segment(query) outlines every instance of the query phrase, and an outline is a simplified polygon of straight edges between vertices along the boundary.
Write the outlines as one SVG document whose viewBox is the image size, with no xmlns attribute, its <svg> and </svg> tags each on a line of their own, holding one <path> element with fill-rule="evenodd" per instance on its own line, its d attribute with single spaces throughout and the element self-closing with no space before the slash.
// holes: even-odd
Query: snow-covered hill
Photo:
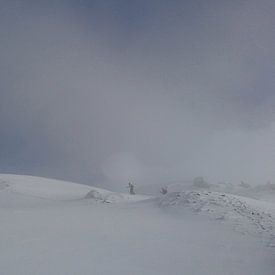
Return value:
<svg viewBox="0 0 275 275">
<path fill-rule="evenodd" d="M 252 234 L 263 237 L 264 240 L 270 245 L 274 245 L 275 234 L 274 230 L 275 222 L 274 218 L 275 216 L 275 204 L 235 195 L 216 192 L 195 190 L 197 191 L 189 191 L 175 192 L 168 194 L 159 200 L 159 205 L 162 207 L 175 209 L 177 211 L 184 209 L 188 209 L 196 213 L 206 215 L 214 220 L 229 224 L 231 226 L 235 229 L 244 233 Z"/>
<path fill-rule="evenodd" d="M 11 275 L 45 274 L 62 275 L 78 274 L 85 275 L 165 275 L 169 274 L 208 275 L 218 274 L 229 275 L 275 275 L 275 251 L 272 245 L 274 210 L 274 204 L 224 193 L 199 190 L 192 190 L 180 192 L 173 192 L 157 198 L 117 193 L 84 185 L 29 176 L 0 175 L 0 274 Z M 122 203 L 105 203 L 107 202 L 124 202 Z"/>
<path fill-rule="evenodd" d="M 74 200 L 88 198 L 94 199 L 98 201 L 109 202 L 115 202 L 136 201 L 146 199 L 150 197 L 146 196 L 134 196 L 127 194 L 117 193 L 102 189 L 86 185 L 63 181 L 38 177 L 30 176 L 15 175 L 5 174 L 0 174 L 0 192 L 3 191 L 10 192 L 27 196 L 44 199 L 53 200 Z"/>
<path fill-rule="evenodd" d="M 218 192 L 223 193 L 237 195 L 254 199 L 271 202 L 275 203 L 275 184 L 268 183 L 254 186 L 252 186 L 246 183 L 242 182 L 238 184 L 234 184 L 226 182 L 221 182 L 217 184 L 206 183 L 205 186 L 199 187 L 194 185 L 192 180 L 170 182 L 166 184 L 162 183 L 163 184 L 148 184 L 137 187 L 137 192 L 141 194 L 156 196 L 160 195 L 161 188 L 166 187 L 169 193 L 186 191 L 197 191 L 195 190 L 204 191 Z"/>
</svg>

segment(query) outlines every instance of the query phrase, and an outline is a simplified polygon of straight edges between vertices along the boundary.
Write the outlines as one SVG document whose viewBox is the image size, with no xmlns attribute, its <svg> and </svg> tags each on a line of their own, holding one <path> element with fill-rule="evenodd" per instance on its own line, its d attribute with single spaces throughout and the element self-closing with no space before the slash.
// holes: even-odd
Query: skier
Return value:
<svg viewBox="0 0 275 275">
<path fill-rule="evenodd" d="M 134 185 L 130 182 L 128 184 L 129 192 L 132 196 L 133 195 L 135 194 L 134 189 Z"/>
</svg>

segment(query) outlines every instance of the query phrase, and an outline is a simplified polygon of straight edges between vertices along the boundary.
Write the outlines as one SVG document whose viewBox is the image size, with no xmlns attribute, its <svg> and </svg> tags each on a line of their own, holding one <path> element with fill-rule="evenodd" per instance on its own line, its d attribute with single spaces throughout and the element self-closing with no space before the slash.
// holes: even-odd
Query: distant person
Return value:
<svg viewBox="0 0 275 275">
<path fill-rule="evenodd" d="M 134 189 L 134 185 L 130 182 L 128 183 L 129 193 L 132 195 L 136 194 L 135 193 Z"/>
<path fill-rule="evenodd" d="M 160 192 L 162 192 L 160 193 L 164 195 L 168 193 L 168 188 L 166 187 L 162 187 Z"/>
</svg>

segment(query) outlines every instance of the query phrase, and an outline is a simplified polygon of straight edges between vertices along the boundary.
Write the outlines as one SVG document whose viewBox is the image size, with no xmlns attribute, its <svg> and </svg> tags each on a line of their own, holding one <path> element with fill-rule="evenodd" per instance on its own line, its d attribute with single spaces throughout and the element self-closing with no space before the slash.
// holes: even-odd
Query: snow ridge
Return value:
<svg viewBox="0 0 275 275">
<path fill-rule="evenodd" d="M 264 237 L 270 243 L 274 238 L 274 225 L 272 213 L 267 213 L 265 209 L 259 205 L 259 202 L 255 200 L 233 195 L 216 192 L 206 191 L 184 191 L 180 192 L 174 192 L 167 195 L 158 202 L 161 207 L 182 207 L 190 209 L 195 212 L 207 215 L 216 220 L 224 222 L 231 223 L 235 229 L 245 234 L 246 233 Z"/>
</svg>

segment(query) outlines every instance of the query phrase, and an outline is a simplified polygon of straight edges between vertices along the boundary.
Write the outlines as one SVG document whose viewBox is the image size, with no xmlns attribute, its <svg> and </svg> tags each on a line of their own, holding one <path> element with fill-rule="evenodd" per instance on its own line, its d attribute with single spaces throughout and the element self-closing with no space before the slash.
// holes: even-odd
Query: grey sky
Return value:
<svg viewBox="0 0 275 275">
<path fill-rule="evenodd" d="M 201 175 L 212 181 L 224 180 L 237 182 L 243 180 L 259 183 L 275 179 L 275 127 L 274 123 L 275 87 L 275 39 L 274 22 L 275 4 L 273 0 L 253 1 L 121 1 L 110 0 L 106 1 L 0 1 L 0 152 L 0 172 L 6 172 L 41 175 L 94 184 L 112 184 L 114 188 L 130 179 L 140 183 L 186 179 Z"/>
</svg>

